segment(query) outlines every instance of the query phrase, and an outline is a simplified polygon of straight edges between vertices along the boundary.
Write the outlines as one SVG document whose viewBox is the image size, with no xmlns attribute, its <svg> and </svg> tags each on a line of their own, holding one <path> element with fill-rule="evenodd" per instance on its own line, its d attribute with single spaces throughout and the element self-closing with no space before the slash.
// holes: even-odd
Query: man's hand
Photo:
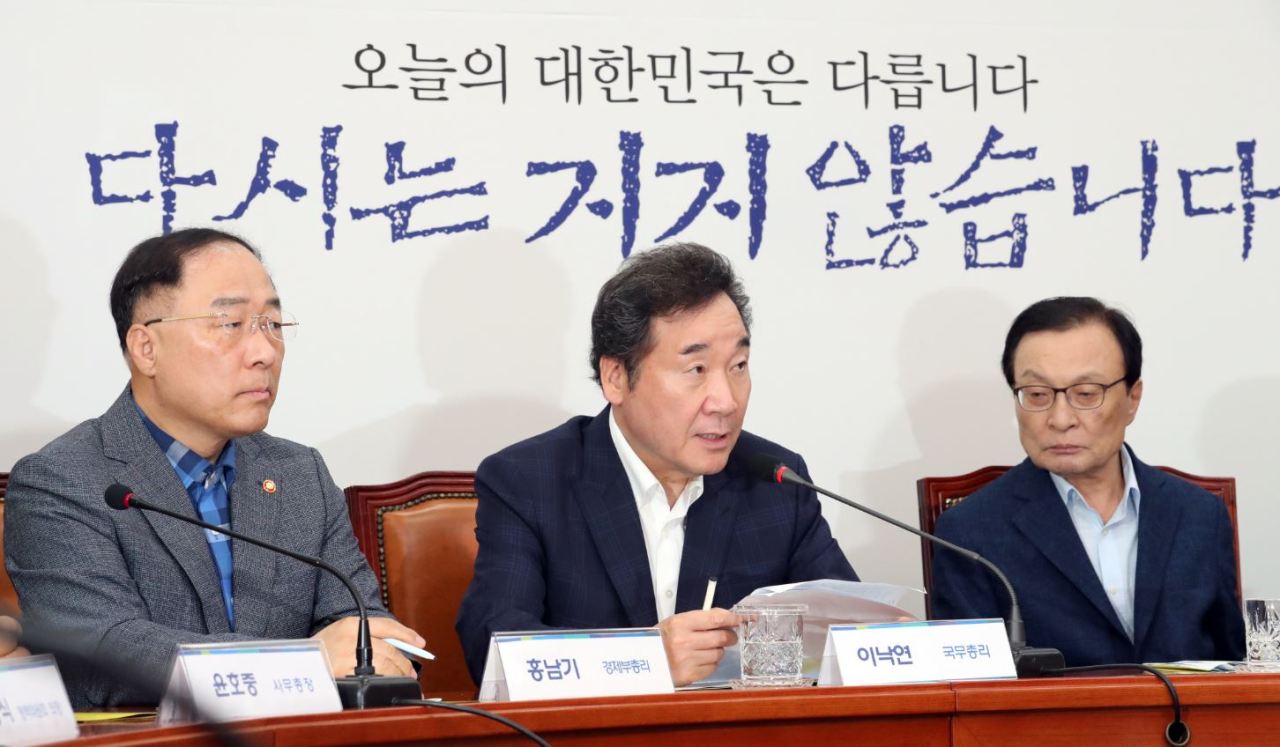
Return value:
<svg viewBox="0 0 1280 747">
<path fill-rule="evenodd" d="M 381 617 L 369 617 L 373 666 L 378 674 L 393 676 L 416 676 L 411 663 L 403 654 L 382 640 L 382 638 L 393 638 L 425 648 L 425 641 L 420 635 L 391 618 Z M 355 667 L 355 649 L 359 626 L 359 617 L 347 617 L 333 623 L 316 633 L 312 638 L 321 641 L 326 651 L 334 677 L 351 675 Z"/>
<path fill-rule="evenodd" d="M 696 610 L 672 615 L 659 624 L 674 684 L 681 686 L 709 676 L 714 670 L 724 653 L 724 648 L 737 642 L 736 628 L 738 620 L 736 615 L 724 609 L 714 608 L 709 610 Z"/>
<path fill-rule="evenodd" d="M 0 635 L 0 657 L 13 657 L 30 655 L 27 649 L 17 645 L 16 636 L 21 635 L 21 627 L 17 620 L 8 616 L 0 616 L 0 628 L 4 628 Z"/>
</svg>

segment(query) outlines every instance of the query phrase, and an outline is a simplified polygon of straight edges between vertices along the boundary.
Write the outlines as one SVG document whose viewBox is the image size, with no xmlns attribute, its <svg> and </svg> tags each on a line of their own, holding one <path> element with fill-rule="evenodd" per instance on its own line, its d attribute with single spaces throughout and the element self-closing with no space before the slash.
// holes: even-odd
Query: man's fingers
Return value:
<svg viewBox="0 0 1280 747">
<path fill-rule="evenodd" d="M 706 631 L 697 631 L 683 634 L 676 642 L 677 646 L 683 649 L 694 650 L 719 650 L 734 644 L 738 638 L 733 631 L 721 630 L 708 630 Z"/>
<path fill-rule="evenodd" d="M 737 616 L 725 609 L 691 611 L 667 617 L 660 625 L 672 672 L 673 680 L 677 685 L 687 684 L 711 675 L 724 655 L 724 648 L 737 642 L 736 632 Z"/>
<path fill-rule="evenodd" d="M 709 649 L 698 651 L 693 651 L 682 657 L 679 663 L 673 666 L 672 676 L 675 684 L 682 685 L 707 677 L 714 672 L 723 654 L 723 649 Z"/>
<path fill-rule="evenodd" d="M 375 670 L 383 674 L 412 675 L 413 669 L 410 661 L 397 650 L 385 642 L 375 638 L 373 642 L 373 657 Z"/>
<path fill-rule="evenodd" d="M 720 608 L 715 608 L 706 611 L 708 624 L 706 628 L 735 628 L 738 623 L 738 616 L 728 610 Z"/>
<path fill-rule="evenodd" d="M 690 652 L 687 660 L 696 666 L 707 666 L 713 668 L 720 662 L 724 655 L 724 648 L 708 648 Z"/>
<path fill-rule="evenodd" d="M 370 617 L 370 633 L 376 638 L 395 638 L 420 647 L 425 647 L 425 639 L 416 632 L 391 618 L 381 617 Z"/>
<path fill-rule="evenodd" d="M 375 656 L 373 663 L 376 673 L 383 676 L 414 676 L 412 666 L 403 658 L 396 659 L 389 657 L 379 656 Z"/>
<path fill-rule="evenodd" d="M 734 628 L 737 624 L 737 616 L 730 611 L 718 608 L 707 610 L 695 610 L 677 614 L 668 618 L 664 623 L 669 623 L 672 628 L 687 630 L 709 630 Z"/>
</svg>

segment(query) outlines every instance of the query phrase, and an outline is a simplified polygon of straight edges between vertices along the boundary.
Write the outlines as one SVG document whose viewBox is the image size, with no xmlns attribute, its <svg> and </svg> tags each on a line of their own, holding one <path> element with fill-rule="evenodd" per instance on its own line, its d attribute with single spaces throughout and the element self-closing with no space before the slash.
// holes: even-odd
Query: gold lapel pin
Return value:
<svg viewBox="0 0 1280 747">
<path fill-rule="evenodd" d="M 266 493 L 271 494 L 275 493 L 277 490 L 277 485 L 274 480 L 269 479 L 265 479 L 262 483 L 262 488 Z"/>
</svg>

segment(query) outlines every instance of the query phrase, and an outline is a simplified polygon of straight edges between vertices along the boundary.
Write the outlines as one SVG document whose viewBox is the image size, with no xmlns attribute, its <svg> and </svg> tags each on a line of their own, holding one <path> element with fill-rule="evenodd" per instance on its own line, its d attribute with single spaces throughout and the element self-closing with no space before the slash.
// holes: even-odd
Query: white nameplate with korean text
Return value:
<svg viewBox="0 0 1280 747">
<path fill-rule="evenodd" d="M 342 706 L 322 643 L 312 640 L 287 640 L 185 645 L 179 647 L 172 666 L 168 686 L 157 718 L 161 725 L 202 720 L 224 721 L 273 716 L 339 712 Z"/>
<path fill-rule="evenodd" d="M 865 685 L 957 680 L 1017 678 L 1003 621 L 996 619 L 929 621 L 832 625 L 828 630 L 818 685 Z"/>
<path fill-rule="evenodd" d="M 80 735 L 69 699 L 54 658 L 46 655 L 0 659 L 0 742 L 6 745 L 36 745 L 73 739 Z"/>
<path fill-rule="evenodd" d="M 540 699 L 673 693 L 672 680 L 660 632 L 656 628 L 561 631 L 498 632 L 491 638 L 480 694 L 480 701 L 515 701 Z"/>
</svg>

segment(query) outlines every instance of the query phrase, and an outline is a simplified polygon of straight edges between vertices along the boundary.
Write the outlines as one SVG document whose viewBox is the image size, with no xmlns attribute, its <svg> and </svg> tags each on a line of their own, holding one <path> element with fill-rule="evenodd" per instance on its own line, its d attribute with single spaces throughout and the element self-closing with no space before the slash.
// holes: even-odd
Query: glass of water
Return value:
<svg viewBox="0 0 1280 747">
<path fill-rule="evenodd" d="M 1273 668 L 1280 669 L 1280 599 L 1250 599 L 1245 601 L 1245 618 L 1247 653 L 1247 661 L 1252 668 Z"/>
<path fill-rule="evenodd" d="M 803 617 L 808 610 L 805 604 L 737 605 L 732 610 L 739 618 L 738 631 L 741 662 L 741 679 L 738 684 L 745 687 L 781 687 L 802 685 L 812 683 L 802 677 L 803 654 L 802 647 Z"/>
</svg>

